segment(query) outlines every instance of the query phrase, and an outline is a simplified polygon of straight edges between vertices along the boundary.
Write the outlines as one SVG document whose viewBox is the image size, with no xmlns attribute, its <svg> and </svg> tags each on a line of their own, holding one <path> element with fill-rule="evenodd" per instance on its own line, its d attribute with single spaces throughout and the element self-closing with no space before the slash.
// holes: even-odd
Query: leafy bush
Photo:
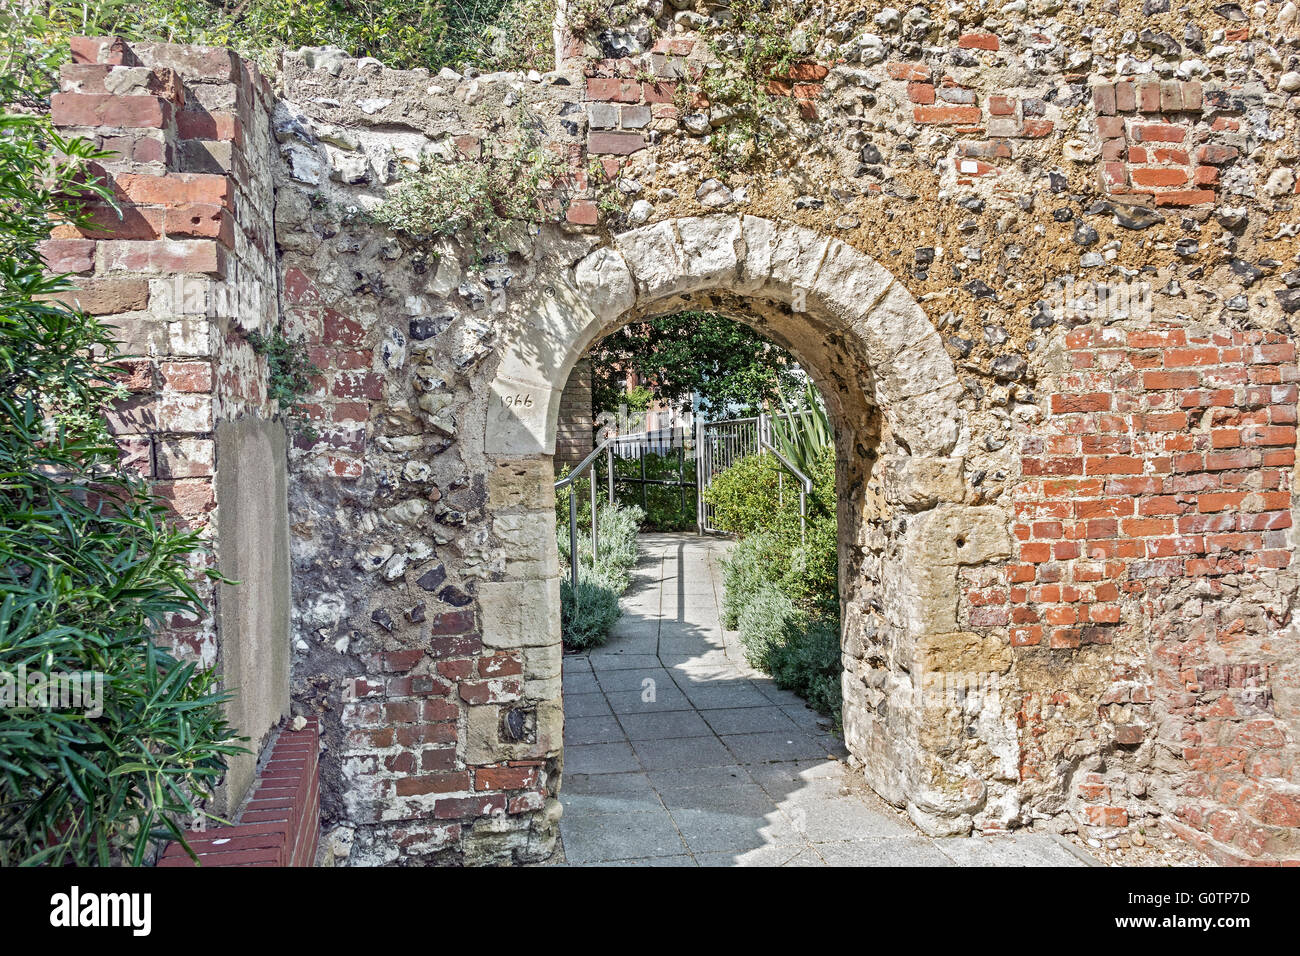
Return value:
<svg viewBox="0 0 1300 956">
<path fill-rule="evenodd" d="M 354 56 L 374 56 L 397 70 L 424 67 L 435 73 L 445 66 L 476 65 L 486 70 L 554 68 L 554 47 L 551 32 L 556 9 L 555 0 L 88 0 L 51 0 L 43 5 L 50 40 L 71 35 L 119 35 L 129 39 L 161 39 L 173 42 L 230 46 L 272 72 L 282 50 L 308 46 L 336 45 Z"/>
<path fill-rule="evenodd" d="M 454 237 L 470 246 L 480 259 L 504 247 L 509 227 L 516 222 L 541 219 L 543 196 L 558 172 L 556 157 L 521 127 L 519 144 L 507 157 L 474 162 L 446 162 L 429 155 L 422 157 L 417 170 L 403 177 L 373 214 L 375 220 L 420 242 L 441 236 Z"/>
<path fill-rule="evenodd" d="M 563 642 L 567 649 L 580 650 L 603 644 L 620 615 L 618 599 L 630 582 L 630 573 L 637 560 L 637 536 L 645 514 L 639 507 L 620 504 L 610 506 L 604 498 L 599 499 L 597 510 L 598 554 L 593 566 L 590 543 L 590 476 L 584 476 L 556 494 L 556 533 L 558 549 L 563 566 L 561 584 L 561 617 Z M 570 494 L 578 495 L 578 589 L 574 591 L 569 570 L 573 557 L 570 552 L 568 503 Z"/>
<path fill-rule="evenodd" d="M 619 603 L 620 590 L 616 590 L 599 572 L 593 572 L 584 566 L 580 568 L 576 595 L 568 574 L 561 577 L 561 618 L 563 642 L 566 649 L 580 651 L 604 644 L 621 614 Z"/>
<path fill-rule="evenodd" d="M 763 453 L 742 458 L 724 471 L 714 476 L 704 494 L 704 500 L 713 507 L 713 527 L 726 532 L 745 535 L 776 527 L 781 513 L 780 466 L 771 455 Z M 796 480 L 787 473 L 785 477 L 785 506 L 794 508 L 796 521 L 798 500 Z"/>
<path fill-rule="evenodd" d="M 752 592 L 739 612 L 737 625 L 749 664 L 770 674 L 778 686 L 796 692 L 820 712 L 833 716 L 838 723 L 841 704 L 841 661 L 838 616 L 829 617 L 803 610 L 775 584 L 763 582 Z"/>
<path fill-rule="evenodd" d="M 723 562 L 724 592 L 721 611 L 724 627 L 734 630 L 738 628 L 740 612 L 760 589 L 770 584 L 769 554 L 775 549 L 775 537 L 769 532 L 758 532 L 738 540 Z"/>
<path fill-rule="evenodd" d="M 768 673 L 772 672 L 774 654 L 790 640 L 802 623 L 802 615 L 792 600 L 771 582 L 764 582 L 749 597 L 737 616 L 738 626 L 747 659 L 751 665 Z"/>
<path fill-rule="evenodd" d="M 157 645 L 156 632 L 171 618 L 205 613 L 193 583 L 208 572 L 199 534 L 169 527 L 165 508 L 136 473 L 123 469 L 101 409 L 123 394 L 115 384 L 120 360 L 109 329 L 91 316 L 61 304 L 70 283 L 45 274 L 37 246 L 55 223 L 81 223 L 86 199 L 108 200 L 106 189 L 87 180 L 87 163 L 101 157 L 85 140 L 63 140 L 39 116 L 0 117 L 0 476 L 0 691 L 9 697 L 0 713 L 0 864 L 143 863 L 158 839 L 183 837 L 179 820 L 194 817 L 230 755 L 241 751 L 223 715 L 215 675 L 179 661 Z M 38 38 L 44 24 L 0 6 L 0 109 L 41 101 L 51 88 L 50 55 Z M 33 696 L 39 682 L 91 692 L 77 707 Z"/>
<path fill-rule="evenodd" d="M 791 690 L 805 698 L 814 709 L 834 717 L 838 724 L 842 701 L 842 667 L 840 633 L 837 617 L 812 616 L 805 621 L 801 629 L 769 654 L 769 670 L 778 686 Z"/>
<path fill-rule="evenodd" d="M 637 561 L 637 538 L 645 513 L 637 506 L 617 504 L 598 510 L 598 551 L 596 567 L 604 573 L 609 581 L 618 584 L 619 593 L 626 589 L 630 579 L 630 571 Z"/>
<path fill-rule="evenodd" d="M 713 506 L 715 527 L 742 535 L 724 562 L 723 625 L 738 630 L 750 664 L 772 675 L 778 685 L 796 691 L 818 709 L 839 719 L 840 691 L 838 560 L 834 449 L 826 442 L 811 457 L 808 473 L 813 482 L 804 532 L 800 530 L 797 485 L 787 473 L 783 505 L 778 490 L 778 463 L 771 454 L 750 455 L 715 477 L 704 497 Z"/>
</svg>

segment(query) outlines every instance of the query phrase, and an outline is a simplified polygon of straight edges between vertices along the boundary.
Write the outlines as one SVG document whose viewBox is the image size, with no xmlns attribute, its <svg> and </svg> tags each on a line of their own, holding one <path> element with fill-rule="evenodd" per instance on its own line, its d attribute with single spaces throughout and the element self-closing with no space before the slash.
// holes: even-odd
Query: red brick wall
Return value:
<svg viewBox="0 0 1300 956">
<path fill-rule="evenodd" d="M 1051 415 L 1022 446 L 1022 480 L 1015 495 L 1017 560 L 1007 568 L 1006 614 L 1013 646 L 1069 655 L 1081 647 L 1137 636 L 1149 639 L 1149 660 L 1117 664 L 1101 709 L 1114 746 L 1139 752 L 1145 740 L 1184 762 L 1164 800 L 1187 833 L 1226 859 L 1249 860 L 1266 853 L 1282 859 L 1300 859 L 1294 828 L 1300 821 L 1297 750 L 1285 733 L 1289 712 L 1263 688 L 1291 673 L 1298 647 L 1288 630 L 1289 609 L 1246 598 L 1274 572 L 1288 566 L 1299 371 L 1294 344 L 1282 334 L 1158 327 L 1137 331 L 1089 326 L 1074 329 L 1065 337 L 1069 370 L 1047 398 Z M 1089 821 L 1100 826 L 1125 825 L 1129 813 L 1094 773 L 1079 783 Z M 1037 720 L 1022 720 L 1022 778 L 1039 776 L 1060 756 L 1036 746 Z"/>
<path fill-rule="evenodd" d="M 51 118 L 65 135 L 83 136 L 111 154 L 94 168 L 121 208 L 121 215 L 105 203 L 92 209 L 94 223 L 88 228 L 56 227 L 42 251 L 51 271 L 71 273 L 76 289 L 67 296 L 118 329 L 122 352 L 138 357 L 124 364 L 121 381 L 131 395 L 110 411 L 110 423 L 127 459 L 171 506 L 179 524 L 215 532 L 216 423 L 251 411 L 269 415 L 264 361 L 253 354 L 241 331 L 262 326 L 275 311 L 268 157 L 245 154 L 262 152 L 268 125 L 270 89 L 264 78 L 228 50 L 126 42 L 110 38 L 73 38 L 71 61 L 61 68 L 61 91 L 52 97 Z M 218 652 L 214 621 L 177 617 L 169 623 L 173 644 L 205 665 L 215 663 Z M 216 594 L 210 581 L 194 581 L 210 608 Z M 261 288 L 260 301 L 249 304 L 250 294 Z"/>
<path fill-rule="evenodd" d="M 199 858 L 197 864 L 179 843 L 170 843 L 158 865 L 166 867 L 206 866 L 283 866 L 304 867 L 313 866 L 320 835 L 320 795 L 318 774 L 319 722 L 313 717 L 301 731 L 283 730 L 275 742 L 255 786 L 235 825 L 204 830 L 186 836 L 191 848 Z"/>
</svg>

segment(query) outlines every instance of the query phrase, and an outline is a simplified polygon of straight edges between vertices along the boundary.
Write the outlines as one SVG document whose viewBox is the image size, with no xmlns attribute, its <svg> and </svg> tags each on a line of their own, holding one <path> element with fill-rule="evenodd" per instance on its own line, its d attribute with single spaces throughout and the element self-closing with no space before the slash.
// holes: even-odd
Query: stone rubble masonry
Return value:
<svg viewBox="0 0 1300 956">
<path fill-rule="evenodd" d="M 293 579 L 293 710 L 321 721 L 321 810 L 335 857 L 353 864 L 530 862 L 554 848 L 563 761 L 558 592 L 551 484 L 565 380 L 590 343 L 621 322 L 678 308 L 708 308 L 741 318 L 797 354 L 826 396 L 839 433 L 841 573 L 846 743 L 866 781 L 931 835 L 1045 827 L 1111 842 L 1159 817 L 1220 861 L 1270 865 L 1300 861 L 1300 666 L 1292 514 L 1297 374 L 1291 316 L 1300 306 L 1294 230 L 1296 79 L 1259 54 L 1237 59 L 1252 31 L 1228 29 L 1222 51 L 1179 80 L 1143 56 L 1074 55 L 1077 30 L 1008 11 L 995 26 L 932 33 L 923 45 L 882 31 L 808 56 L 768 82 L 791 138 L 774 141 L 827 186 L 810 196 L 787 175 L 713 177 L 707 137 L 724 110 L 687 92 L 712 54 L 684 23 L 640 53 L 614 59 L 571 38 L 555 73 L 463 75 L 391 70 L 323 48 L 285 55 L 275 92 L 227 51 L 79 39 L 55 118 L 117 150 L 107 169 L 128 211 L 108 235 L 58 234 L 45 248 L 51 267 L 77 274 L 78 302 L 118 322 L 139 360 L 122 369 L 133 398 L 112 412 L 125 452 L 195 520 L 214 522 L 212 422 L 266 411 L 264 371 L 234 329 L 278 326 L 307 341 L 322 372 L 307 408 L 317 434 L 294 439 L 289 486 Z M 566 167 L 542 225 L 518 230 L 486 259 L 451 238 L 416 244 L 360 216 L 423 156 L 478 163 L 510 146 L 516 105 Z M 168 297 L 173 270 L 228 286 L 235 271 L 276 292 L 263 308 L 190 319 Z M 1149 282 L 1152 314 L 1072 314 L 1045 301 L 1063 282 Z M 615 213 L 593 168 L 638 202 Z M 193 623 L 205 660 L 218 660 L 218 636 Z M 1002 693 L 983 699 L 967 690 L 990 679 Z"/>
</svg>

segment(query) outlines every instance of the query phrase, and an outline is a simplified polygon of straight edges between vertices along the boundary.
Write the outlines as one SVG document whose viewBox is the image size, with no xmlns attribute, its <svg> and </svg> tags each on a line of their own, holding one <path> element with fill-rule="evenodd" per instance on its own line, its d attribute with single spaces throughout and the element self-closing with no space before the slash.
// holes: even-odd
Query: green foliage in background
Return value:
<svg viewBox="0 0 1300 956">
<path fill-rule="evenodd" d="M 800 403 L 787 403 L 783 392 L 780 396 L 784 413 L 770 418 L 772 443 L 788 461 L 805 474 L 810 474 L 817 460 L 833 447 L 833 434 L 829 419 L 820 397 L 813 384 L 807 383 Z"/>
<path fill-rule="evenodd" d="M 83 223 L 82 204 L 89 199 L 108 201 L 108 192 L 86 177 L 86 163 L 103 156 L 84 141 L 62 139 L 39 116 L 13 116 L 14 108 L 43 100 L 51 90 L 51 54 L 42 39 L 46 24 L 0 6 L 0 244 L 0 675 L 15 698 L 21 673 L 100 675 L 103 708 L 62 709 L 34 703 L 0 709 L 0 864 L 141 864 L 161 839 L 183 839 L 180 826 L 202 812 L 200 802 L 224 772 L 225 758 L 241 750 L 224 718 L 215 675 L 175 658 L 155 642 L 158 631 L 175 616 L 191 617 L 205 613 L 192 582 L 211 573 L 199 535 L 169 526 L 165 508 L 136 473 L 123 469 L 101 409 L 122 395 L 114 380 L 121 368 L 110 330 L 93 317 L 62 304 L 70 283 L 45 274 L 37 247 L 55 222 Z"/>
<path fill-rule="evenodd" d="M 648 484 L 643 486 L 637 481 L 627 480 L 642 478 L 642 463 L 639 457 L 615 457 L 616 496 L 621 501 L 629 501 L 639 505 L 644 514 L 642 530 L 665 532 L 695 530 L 697 521 L 696 506 L 696 468 L 694 458 L 683 455 L 680 460 L 678 450 L 665 453 L 647 452 L 644 457 L 646 479 L 686 483 L 685 494 L 679 486 Z"/>
<path fill-rule="evenodd" d="M 766 576 L 800 603 L 829 612 L 838 608 L 838 585 L 837 530 L 834 450 L 826 449 L 812 465 L 809 474 L 814 486 L 808 501 L 806 528 L 801 541 L 796 480 L 786 472 L 784 479 L 784 504 L 778 488 L 779 465 L 770 454 L 747 456 L 716 476 L 704 493 L 705 500 L 713 506 L 713 527 L 742 536 L 736 550 L 753 538 L 763 546 L 762 559 L 767 569 Z"/>
<path fill-rule="evenodd" d="M 783 504 L 778 490 L 779 465 L 769 453 L 744 457 L 714 478 L 704 496 L 714 509 L 714 526 L 741 536 L 724 561 L 724 592 L 722 614 L 724 626 L 738 630 L 750 664 L 772 675 L 778 685 L 800 694 L 815 708 L 839 721 L 840 683 L 838 568 L 834 449 L 828 445 L 809 464 L 808 473 L 813 482 L 805 531 L 801 539 L 796 482 L 787 472 Z"/>
<path fill-rule="evenodd" d="M 172 42 L 230 46 L 272 72 L 282 51 L 307 46 L 337 46 L 354 56 L 371 56 L 396 69 L 459 67 L 469 64 L 487 70 L 518 69 L 550 70 L 554 67 L 553 27 L 556 0 L 46 0 L 32 5 L 44 19 L 51 41 L 71 35 L 119 35 L 129 39 L 158 39 Z"/>
<path fill-rule="evenodd" d="M 780 389 L 792 390 L 802 386 L 802 379 L 792 356 L 747 326 L 715 313 L 688 311 L 628 324 L 597 342 L 592 349 L 593 385 L 593 407 L 596 412 L 616 412 L 625 398 L 627 375 L 632 372 L 651 387 L 657 400 L 684 410 L 693 394 L 700 399 L 702 412 L 707 416 L 737 408 L 740 415 L 754 414 L 764 405 L 777 401 Z"/>
</svg>

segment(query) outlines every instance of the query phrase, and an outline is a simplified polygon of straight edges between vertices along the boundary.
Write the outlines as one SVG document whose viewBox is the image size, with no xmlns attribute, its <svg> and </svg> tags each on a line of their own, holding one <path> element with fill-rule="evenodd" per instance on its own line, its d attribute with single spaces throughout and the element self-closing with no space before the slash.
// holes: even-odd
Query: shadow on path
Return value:
<svg viewBox="0 0 1300 956">
<path fill-rule="evenodd" d="M 613 636 L 604 647 L 564 658 L 565 762 L 561 850 L 552 861 L 578 865 L 734 866 L 739 865 L 1083 865 L 1073 849 L 1047 835 L 935 840 L 920 834 L 907 819 L 881 801 L 842 760 L 848 755 L 829 721 L 746 665 L 735 635 L 721 627 L 722 558 L 730 542 L 691 534 L 645 534 L 639 540 L 641 554 Z"/>
</svg>

